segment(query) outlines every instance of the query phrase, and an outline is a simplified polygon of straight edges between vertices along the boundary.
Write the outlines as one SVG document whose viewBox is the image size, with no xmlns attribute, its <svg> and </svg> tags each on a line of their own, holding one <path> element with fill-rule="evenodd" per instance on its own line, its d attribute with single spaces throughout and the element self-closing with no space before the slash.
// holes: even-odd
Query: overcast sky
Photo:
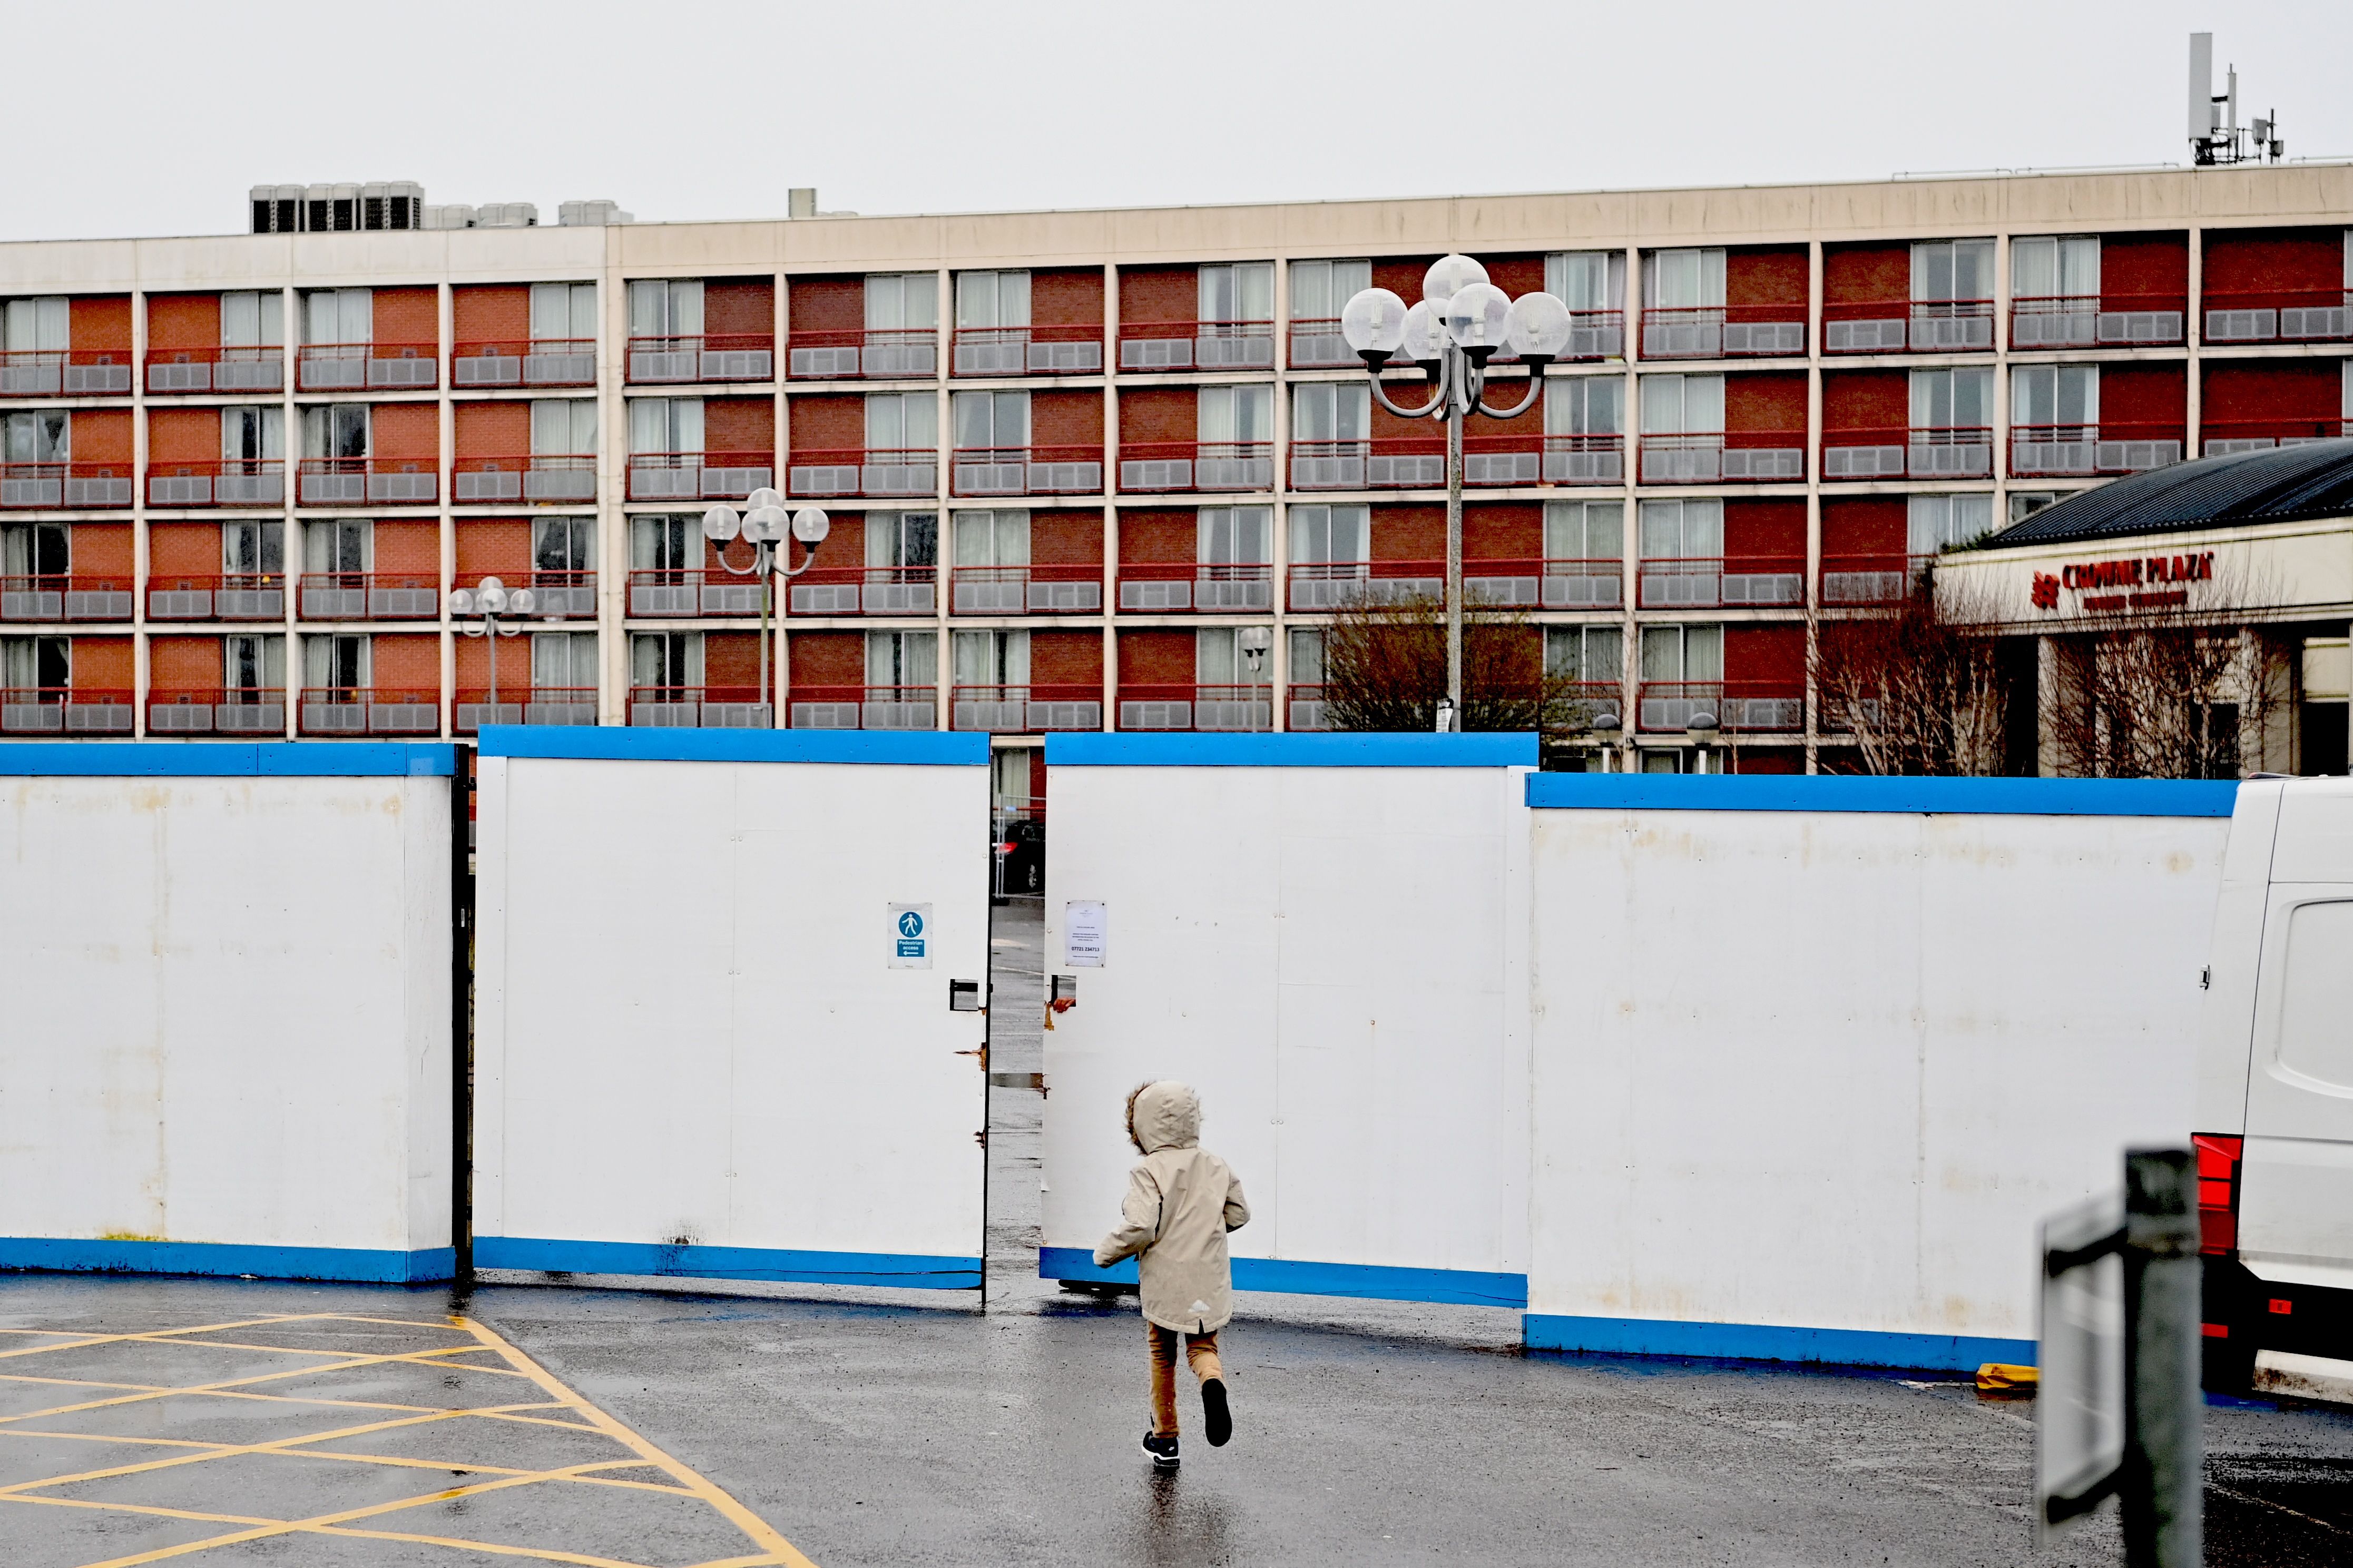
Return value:
<svg viewBox="0 0 2353 1568">
<path fill-rule="evenodd" d="M 235 232 L 254 183 L 413 179 L 438 203 L 534 200 L 548 222 L 562 199 L 608 196 L 647 221 L 781 216 L 788 185 L 817 185 L 821 206 L 871 214 L 1186 204 L 1883 177 L 1898 171 L 2159 163 L 2184 160 L 2187 33 L 2214 31 L 2216 68 L 2240 66 L 2242 115 L 2279 110 L 2291 155 L 2353 155 L 2353 5 L 2345 0 L 1990 1 L 1938 6 L 1816 0 L 1395 4 L 1388 0 L 1195 0 L 1189 5 L 690 0 L 391 0 L 373 5 L 0 0 L 10 121 L 23 151 L 0 194 L 0 238 Z"/>
</svg>

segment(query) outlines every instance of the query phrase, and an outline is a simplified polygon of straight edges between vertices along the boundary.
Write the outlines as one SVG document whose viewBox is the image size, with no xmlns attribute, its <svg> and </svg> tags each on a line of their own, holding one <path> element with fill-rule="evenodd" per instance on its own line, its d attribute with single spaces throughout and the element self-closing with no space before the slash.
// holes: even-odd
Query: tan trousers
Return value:
<svg viewBox="0 0 2353 1568">
<path fill-rule="evenodd" d="M 1151 1359 L 1152 1432 L 1153 1436 L 1176 1436 L 1179 1431 L 1176 1397 L 1176 1369 L 1178 1332 L 1146 1321 Z M 1202 1334 L 1184 1334 L 1185 1356 L 1198 1382 L 1222 1378 L 1222 1368 L 1218 1351 L 1216 1331 Z"/>
</svg>

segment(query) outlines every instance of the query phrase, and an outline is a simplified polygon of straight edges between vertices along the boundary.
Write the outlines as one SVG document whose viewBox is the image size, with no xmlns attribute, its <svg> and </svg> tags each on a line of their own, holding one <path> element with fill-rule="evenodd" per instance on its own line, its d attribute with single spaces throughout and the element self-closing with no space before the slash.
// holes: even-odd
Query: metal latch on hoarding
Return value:
<svg viewBox="0 0 2353 1568">
<path fill-rule="evenodd" d="M 987 1011 L 982 1001 L 980 982 L 971 980 L 951 979 L 949 983 L 949 1007 L 952 1012 L 965 1012 L 981 1013 Z"/>
</svg>

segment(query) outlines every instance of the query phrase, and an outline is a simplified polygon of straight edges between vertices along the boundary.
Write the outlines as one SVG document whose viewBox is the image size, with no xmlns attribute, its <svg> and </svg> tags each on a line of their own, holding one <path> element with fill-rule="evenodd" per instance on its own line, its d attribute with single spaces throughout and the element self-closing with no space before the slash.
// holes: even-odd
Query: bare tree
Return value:
<svg viewBox="0 0 2353 1568">
<path fill-rule="evenodd" d="M 1947 591 L 1940 596 L 1925 576 L 1900 603 L 1814 620 L 1810 658 L 1821 729 L 1852 733 L 1868 771 L 1879 774 L 1984 775 L 2002 772 L 2006 689 L 1996 644 L 1985 628 L 1992 617 Z"/>
<path fill-rule="evenodd" d="M 1324 637 L 1324 689 L 1326 718 L 1334 730 L 1366 731 L 1430 731 L 1446 691 L 1445 621 L 1442 602 L 1427 595 L 1378 600 L 1365 595 L 1340 608 Z M 1457 721 L 1462 731 L 1561 731 L 1576 727 L 1585 719 L 1577 684 L 1547 670 L 1542 630 L 1521 610 L 1466 605 L 1463 636 L 1463 710 Z"/>
</svg>

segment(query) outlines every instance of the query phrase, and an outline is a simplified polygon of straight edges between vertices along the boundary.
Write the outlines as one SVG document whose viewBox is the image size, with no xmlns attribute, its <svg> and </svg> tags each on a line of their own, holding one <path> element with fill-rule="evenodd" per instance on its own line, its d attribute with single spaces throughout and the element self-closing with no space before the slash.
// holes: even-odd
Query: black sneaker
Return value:
<svg viewBox="0 0 2353 1568">
<path fill-rule="evenodd" d="M 1232 1436 L 1232 1422 L 1229 1407 L 1226 1388 L 1221 1379 L 1212 1378 L 1202 1382 L 1201 1392 L 1205 1414 L 1207 1440 L 1212 1447 L 1223 1447 Z"/>
<path fill-rule="evenodd" d="M 1179 1439 L 1176 1435 L 1157 1436 L 1147 1433 L 1142 1440 L 1142 1447 L 1150 1458 L 1155 1470 L 1173 1470 L 1179 1466 Z"/>
</svg>

